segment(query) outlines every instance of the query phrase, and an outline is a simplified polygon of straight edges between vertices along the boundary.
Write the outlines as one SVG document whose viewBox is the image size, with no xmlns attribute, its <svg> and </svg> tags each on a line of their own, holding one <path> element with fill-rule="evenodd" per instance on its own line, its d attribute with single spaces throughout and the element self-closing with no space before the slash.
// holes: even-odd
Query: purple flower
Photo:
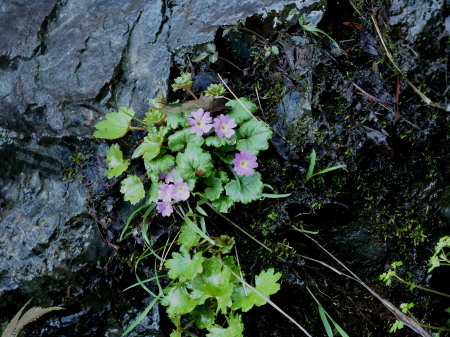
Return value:
<svg viewBox="0 0 450 337">
<path fill-rule="evenodd" d="M 171 192 L 172 198 L 176 201 L 184 201 L 188 199 L 190 195 L 190 191 L 187 185 L 188 184 L 182 181 L 184 180 L 178 179 L 174 181 L 174 185 L 171 185 Z"/>
<path fill-rule="evenodd" d="M 257 157 L 252 155 L 253 154 L 249 151 L 243 150 L 241 152 L 236 154 L 234 160 L 233 158 L 234 169 L 239 176 L 244 176 L 242 175 L 248 176 L 253 174 L 254 172 L 254 168 L 258 167 L 258 163 L 256 161 Z"/>
<path fill-rule="evenodd" d="M 164 184 L 160 184 L 159 187 L 158 196 L 159 194 L 159 199 L 160 199 L 164 202 L 170 202 L 172 199 L 172 191 L 171 186 L 173 186 L 174 185 Z"/>
<path fill-rule="evenodd" d="M 161 215 L 166 217 L 171 215 L 173 212 L 173 207 L 171 201 L 166 202 L 164 201 L 160 201 L 162 202 L 157 202 L 156 205 L 157 210 Z"/>
<path fill-rule="evenodd" d="M 175 173 L 176 171 L 174 167 L 172 166 L 170 169 L 170 171 L 163 171 L 159 173 L 159 179 L 163 180 L 163 178 L 166 184 L 167 182 L 167 184 L 174 181 L 175 179 Z"/>
<path fill-rule="evenodd" d="M 235 123 L 235 119 L 230 117 L 229 115 L 224 115 L 222 114 L 220 115 L 214 119 L 214 127 L 218 137 L 222 137 L 225 136 L 226 138 L 230 138 L 231 136 L 235 134 L 235 130 L 232 129 L 238 125 Z"/>
<path fill-rule="evenodd" d="M 192 117 L 187 118 L 188 122 L 191 127 L 190 131 L 198 136 L 202 136 L 205 133 L 209 132 L 213 125 L 212 124 L 212 119 L 210 116 L 210 112 L 206 112 L 201 108 L 197 109 L 199 110 L 193 111 L 191 112 Z"/>
</svg>

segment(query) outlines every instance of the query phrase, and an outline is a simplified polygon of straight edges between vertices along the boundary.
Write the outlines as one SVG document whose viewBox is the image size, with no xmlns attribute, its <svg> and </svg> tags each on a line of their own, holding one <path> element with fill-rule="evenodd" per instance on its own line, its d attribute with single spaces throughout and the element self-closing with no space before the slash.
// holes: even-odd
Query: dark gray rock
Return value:
<svg viewBox="0 0 450 337">
<path fill-rule="evenodd" d="M 403 0 L 391 2 L 389 23 L 392 27 L 394 35 L 410 44 L 415 44 L 416 52 L 422 52 L 418 46 L 429 48 L 433 48 L 433 46 L 437 46 L 440 36 L 436 36 L 435 32 L 440 32 L 445 33 L 445 28 L 442 24 L 442 17 L 444 10 L 444 0 L 417 1 Z M 434 36 L 434 41 L 428 37 Z"/>
</svg>

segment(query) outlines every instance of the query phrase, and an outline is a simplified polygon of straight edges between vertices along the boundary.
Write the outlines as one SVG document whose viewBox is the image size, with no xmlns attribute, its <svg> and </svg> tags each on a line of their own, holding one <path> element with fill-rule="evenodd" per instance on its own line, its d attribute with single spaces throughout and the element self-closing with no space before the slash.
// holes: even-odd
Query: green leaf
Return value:
<svg viewBox="0 0 450 337">
<path fill-rule="evenodd" d="M 190 226 L 188 224 L 184 224 L 181 228 L 180 230 L 180 234 L 178 240 L 178 244 L 185 248 L 186 251 L 195 246 L 199 243 L 200 239 L 200 235 Z"/>
<path fill-rule="evenodd" d="M 253 118 L 252 113 L 256 112 L 258 106 L 246 98 L 242 96 L 239 100 L 247 109 L 247 110 L 241 105 L 237 99 L 232 100 L 228 101 L 225 105 L 231 108 L 229 113 L 230 117 L 234 118 L 237 124 L 239 125 L 243 122 Z"/>
<path fill-rule="evenodd" d="M 233 310 L 240 309 L 244 312 L 248 311 L 254 306 L 260 306 L 266 303 L 267 301 L 247 287 L 244 291 L 244 285 L 241 286 L 236 288 L 232 298 L 233 302 L 232 308 Z M 257 290 L 266 297 L 269 298 L 269 296 L 277 292 L 280 288 L 280 285 L 276 282 L 281 278 L 281 273 L 274 274 L 274 269 L 271 268 L 267 271 L 262 271 L 259 276 L 256 277 L 255 284 L 255 289 Z"/>
<path fill-rule="evenodd" d="M 228 327 L 226 328 L 221 328 L 223 327 L 217 325 L 211 328 L 206 336 L 207 337 L 243 337 L 244 325 L 241 320 L 241 316 L 237 314 L 235 316 L 231 316 L 227 321 L 228 323 Z"/>
<path fill-rule="evenodd" d="M 219 212 L 222 213 L 228 213 L 231 207 L 233 206 L 234 202 L 227 196 L 221 196 L 221 197 L 217 199 L 212 202 L 213 207 Z"/>
<path fill-rule="evenodd" d="M 186 282 L 187 286 L 192 290 L 191 295 L 192 298 L 204 301 L 209 298 L 215 298 L 217 301 L 217 308 L 223 312 L 221 313 L 226 313 L 228 307 L 231 306 L 231 297 L 233 290 L 233 285 L 230 281 L 231 272 L 229 266 L 224 266 L 215 258 L 211 258 L 203 261 L 203 273 L 199 275 L 194 279 Z"/>
<path fill-rule="evenodd" d="M 138 157 L 140 156 L 144 156 L 144 160 L 150 160 L 156 157 L 159 153 L 161 148 L 162 142 L 162 141 L 159 136 L 159 135 L 152 134 L 147 136 L 143 139 L 143 141 L 134 151 L 132 155 L 133 159 Z"/>
<path fill-rule="evenodd" d="M 203 329 L 208 329 L 212 327 L 215 321 L 215 315 L 214 311 L 210 308 L 210 305 L 204 304 L 206 305 L 197 306 L 193 312 L 191 314 L 194 321 L 198 328 Z"/>
<path fill-rule="evenodd" d="M 346 168 L 346 167 L 345 163 L 344 165 L 339 165 L 327 168 L 320 171 L 312 175 L 312 177 L 333 171 L 339 169 Z"/>
<path fill-rule="evenodd" d="M 159 182 L 157 177 L 151 176 L 150 175 L 151 184 L 150 188 L 148 192 L 147 201 L 147 203 L 157 202 L 159 198 L 159 192 L 158 194 L 159 188 Z"/>
<path fill-rule="evenodd" d="M 244 176 L 238 177 L 238 180 L 233 180 L 228 183 L 225 187 L 226 193 L 232 201 L 239 202 L 246 204 L 252 201 L 256 200 L 260 198 L 263 185 L 260 173 L 256 172 L 249 176 Z"/>
<path fill-rule="evenodd" d="M 215 177 L 211 176 L 205 180 L 205 183 L 209 186 L 211 186 L 205 189 L 205 196 L 211 201 L 213 201 L 219 198 L 223 190 L 223 188 L 221 180 Z"/>
<path fill-rule="evenodd" d="M 321 304 L 318 304 L 318 308 L 319 314 L 325 329 L 328 337 L 332 337 L 334 336 L 330 325 L 325 312 Z"/>
<path fill-rule="evenodd" d="M 168 145 L 171 150 L 175 152 L 181 151 L 187 147 L 187 145 L 200 147 L 204 143 L 204 139 L 190 132 L 190 128 L 185 128 L 181 130 L 174 133 L 168 137 Z"/>
<path fill-rule="evenodd" d="M 166 267 L 169 269 L 168 276 L 173 279 L 180 278 L 181 281 L 193 279 L 196 275 L 201 273 L 203 270 L 202 262 L 203 264 L 204 259 L 201 252 L 196 253 L 191 259 L 190 254 L 182 255 L 176 252 L 172 254 L 172 259 L 166 260 Z"/>
<path fill-rule="evenodd" d="M 166 125 L 173 129 L 177 129 L 180 126 L 184 126 L 187 124 L 187 120 L 182 114 L 178 113 L 169 113 L 166 118 Z"/>
<path fill-rule="evenodd" d="M 168 294 L 161 299 L 161 304 L 168 307 L 167 312 L 169 316 L 173 316 L 185 314 L 190 312 L 199 304 L 203 303 L 197 299 L 194 299 L 190 297 L 184 284 L 180 285 L 175 285 L 174 287 L 168 288 Z"/>
<path fill-rule="evenodd" d="M 128 175 L 121 183 L 121 188 L 120 190 L 122 194 L 124 194 L 124 201 L 130 201 L 133 205 L 139 202 L 145 196 L 145 192 L 143 184 L 141 180 L 138 176 L 134 175 Z"/>
<path fill-rule="evenodd" d="M 314 148 L 310 156 L 310 161 L 309 166 L 306 177 L 306 180 L 309 180 L 313 175 L 316 162 L 316 152 Z"/>
<path fill-rule="evenodd" d="M 208 177 L 211 173 L 214 167 L 212 160 L 211 155 L 198 147 L 193 147 L 189 146 L 184 153 L 179 153 L 176 158 L 177 172 L 181 178 L 185 181 L 196 179 L 196 171 L 202 171 L 204 176 Z"/>
<path fill-rule="evenodd" d="M 175 159 L 173 156 L 169 155 L 160 155 L 150 160 L 144 160 L 144 164 L 146 169 L 149 174 L 158 174 L 161 172 L 169 170 L 171 167 L 175 165 Z"/>
<path fill-rule="evenodd" d="M 131 117 L 124 112 L 126 112 L 134 117 L 135 112 L 132 108 L 128 109 L 125 107 L 121 107 L 118 112 L 110 113 L 105 116 L 105 120 L 98 122 L 95 126 L 96 130 L 94 133 L 94 137 L 98 138 L 113 139 L 121 138 L 126 134 L 129 129 L 132 117 Z"/>
<path fill-rule="evenodd" d="M 124 172 L 126 171 L 129 165 L 129 161 L 124 161 L 122 152 L 118 144 L 112 144 L 107 154 L 106 161 L 107 161 L 108 169 L 105 174 L 109 179 L 120 176 Z"/>
<path fill-rule="evenodd" d="M 230 255 L 228 255 L 222 258 L 222 262 L 230 268 L 235 274 L 240 275 L 241 275 L 242 278 L 244 275 L 244 274 L 240 268 L 240 266 L 236 265 L 236 263 L 234 257 Z M 240 283 L 240 281 L 233 273 L 231 276 L 231 281 L 235 283 Z"/>
<path fill-rule="evenodd" d="M 263 122 L 252 119 L 241 126 L 238 130 L 238 137 L 241 140 L 238 140 L 236 148 L 240 151 L 243 150 L 251 151 L 255 154 L 261 150 L 267 150 L 269 146 L 268 140 L 272 138 L 272 132 L 268 126 Z"/>
<path fill-rule="evenodd" d="M 210 136 L 205 139 L 205 141 L 206 145 L 210 146 L 219 147 L 227 146 L 236 144 L 237 139 L 236 135 L 231 136 L 233 137 L 228 138 L 224 137 Z"/>
</svg>

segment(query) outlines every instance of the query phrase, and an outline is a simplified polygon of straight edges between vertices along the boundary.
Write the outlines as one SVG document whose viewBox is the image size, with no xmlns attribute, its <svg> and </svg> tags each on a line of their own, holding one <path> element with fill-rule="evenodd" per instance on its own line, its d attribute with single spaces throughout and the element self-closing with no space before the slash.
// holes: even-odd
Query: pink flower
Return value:
<svg viewBox="0 0 450 337">
<path fill-rule="evenodd" d="M 167 182 L 167 184 L 174 181 L 175 179 L 175 173 L 176 171 L 174 167 L 172 166 L 170 169 L 170 171 L 163 171 L 159 173 L 159 179 L 163 180 L 163 178 L 166 184 Z"/>
<path fill-rule="evenodd" d="M 171 186 L 173 185 L 165 184 L 160 184 L 159 187 L 158 196 L 159 194 L 159 199 L 160 199 L 164 202 L 170 202 L 172 199 L 172 191 Z"/>
<path fill-rule="evenodd" d="M 210 112 L 206 112 L 201 108 L 200 108 L 196 111 L 192 111 L 191 116 L 192 114 L 192 117 L 187 118 L 188 122 L 191 127 L 190 131 L 198 136 L 202 136 L 205 133 L 209 132 L 213 125 L 212 124 L 212 119 L 210 116 Z"/>
<path fill-rule="evenodd" d="M 248 176 L 253 174 L 254 172 L 254 168 L 258 167 L 258 163 L 256 161 L 257 157 L 252 155 L 253 154 L 249 151 L 243 150 L 241 152 L 236 154 L 234 160 L 233 158 L 234 169 L 238 175 L 239 176 L 244 176 L 242 175 Z"/>
<path fill-rule="evenodd" d="M 188 184 L 182 181 L 184 180 L 178 179 L 174 181 L 174 185 L 171 185 L 171 192 L 172 198 L 176 201 L 184 201 L 188 199 L 190 195 L 190 191 L 187 185 Z"/>
<path fill-rule="evenodd" d="M 235 119 L 230 117 L 229 115 L 224 115 L 222 114 L 220 115 L 214 119 L 214 127 L 218 137 L 222 137 L 225 136 L 226 138 L 230 138 L 231 136 L 235 134 L 235 130 L 232 129 L 238 125 L 235 123 Z"/>
<path fill-rule="evenodd" d="M 166 217 L 171 215 L 173 212 L 173 207 L 171 201 L 166 202 L 164 201 L 160 201 L 162 202 L 157 202 L 156 205 L 157 210 L 161 215 Z"/>
</svg>

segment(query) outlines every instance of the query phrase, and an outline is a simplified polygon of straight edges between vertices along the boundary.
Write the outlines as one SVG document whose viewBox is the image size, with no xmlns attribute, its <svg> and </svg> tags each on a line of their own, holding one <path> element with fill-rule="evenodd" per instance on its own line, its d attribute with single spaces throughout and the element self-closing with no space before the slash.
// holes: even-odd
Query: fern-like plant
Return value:
<svg viewBox="0 0 450 337">
<path fill-rule="evenodd" d="M 31 298 L 17 313 L 9 323 L 6 328 L 3 332 L 1 336 L 4 337 L 16 337 L 19 333 L 23 327 L 37 319 L 45 314 L 57 310 L 61 310 L 65 308 L 59 307 L 50 307 L 46 308 L 38 307 L 33 307 L 29 309 L 22 315 L 22 312 L 31 301 Z"/>
</svg>

